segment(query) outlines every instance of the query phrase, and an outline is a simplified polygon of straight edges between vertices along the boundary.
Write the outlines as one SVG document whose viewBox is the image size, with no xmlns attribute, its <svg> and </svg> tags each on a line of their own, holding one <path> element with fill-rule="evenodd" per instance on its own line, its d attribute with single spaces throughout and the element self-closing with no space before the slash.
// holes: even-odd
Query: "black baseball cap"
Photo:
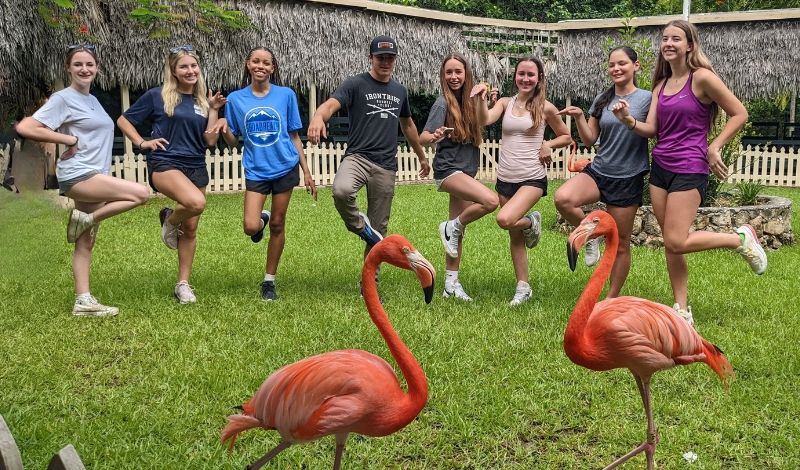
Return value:
<svg viewBox="0 0 800 470">
<path fill-rule="evenodd" d="M 385 54 L 397 55 L 397 44 L 391 37 L 383 35 L 379 35 L 373 39 L 370 45 L 370 54 L 374 55 Z"/>
</svg>

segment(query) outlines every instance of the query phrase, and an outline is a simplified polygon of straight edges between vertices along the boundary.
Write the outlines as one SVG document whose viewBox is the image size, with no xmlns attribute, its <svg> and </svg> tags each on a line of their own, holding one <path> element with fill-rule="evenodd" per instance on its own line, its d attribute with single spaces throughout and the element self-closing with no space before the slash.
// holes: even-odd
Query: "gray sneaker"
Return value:
<svg viewBox="0 0 800 470">
<path fill-rule="evenodd" d="M 181 234 L 179 225 L 174 225 L 167 220 L 173 212 L 173 210 L 165 207 L 160 210 L 161 232 L 162 240 L 169 249 L 176 250 L 178 246 L 178 240 Z"/>
<path fill-rule="evenodd" d="M 453 297 L 460 300 L 469 302 L 473 300 L 465 291 L 463 287 L 457 280 L 453 285 L 449 285 L 445 282 L 445 287 L 443 293 L 443 298 L 448 298 Z"/>
<path fill-rule="evenodd" d="M 70 243 L 75 243 L 78 238 L 87 230 L 93 226 L 93 219 L 90 214 L 88 214 L 76 209 L 72 209 L 68 220 L 67 231 L 67 241 Z"/>
<path fill-rule="evenodd" d="M 195 303 L 197 300 L 192 288 L 186 281 L 181 281 L 176 284 L 174 291 L 174 295 L 180 304 L 186 304 Z"/>
<path fill-rule="evenodd" d="M 514 296 L 510 303 L 510 306 L 517 306 L 531 299 L 532 294 L 532 290 L 529 284 L 520 282 L 517 286 Z"/>
<path fill-rule="evenodd" d="M 686 320 L 689 325 L 695 328 L 694 323 L 691 306 L 687 306 L 687 309 L 681 309 L 679 303 L 674 303 L 673 308 L 677 314 L 685 320 Z"/>
<path fill-rule="evenodd" d="M 586 266 L 593 266 L 599 261 L 600 255 L 600 242 L 603 237 L 600 237 L 589 240 L 585 245 L 584 252 L 584 258 Z"/>
<path fill-rule="evenodd" d="M 442 222 L 439 226 L 439 231 L 440 237 L 445 249 L 447 256 L 451 258 L 458 258 L 458 247 L 461 236 L 461 231 L 457 230 L 453 221 L 447 220 L 449 221 Z"/>
<path fill-rule="evenodd" d="M 540 240 L 541 232 L 541 215 L 538 211 L 534 211 L 524 217 L 527 218 L 531 221 L 531 227 L 527 229 L 523 229 L 523 234 L 525 237 L 525 245 L 530 249 L 536 246 Z"/>
<path fill-rule="evenodd" d="M 744 237 L 741 246 L 735 250 L 742 255 L 756 274 L 761 275 L 766 271 L 768 264 L 766 255 L 764 250 L 761 246 L 756 232 L 752 226 L 745 224 L 736 229 L 736 232 Z"/>
<path fill-rule="evenodd" d="M 117 307 L 108 306 L 100 304 L 97 299 L 90 295 L 76 297 L 76 298 L 72 313 L 76 316 L 87 316 L 98 317 L 113 316 L 117 315 L 119 311 Z"/>
</svg>

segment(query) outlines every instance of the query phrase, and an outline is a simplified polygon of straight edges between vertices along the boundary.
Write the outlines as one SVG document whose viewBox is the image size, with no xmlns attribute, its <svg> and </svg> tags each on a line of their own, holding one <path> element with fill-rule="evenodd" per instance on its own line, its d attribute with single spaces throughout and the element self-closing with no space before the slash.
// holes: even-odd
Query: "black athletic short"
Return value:
<svg viewBox="0 0 800 470">
<path fill-rule="evenodd" d="M 615 178 L 602 175 L 592 170 L 592 165 L 590 164 L 582 171 L 594 180 L 600 192 L 600 200 L 608 205 L 620 207 L 642 206 L 643 202 L 644 176 L 648 171 L 626 178 Z"/>
<path fill-rule="evenodd" d="M 548 181 L 546 177 L 545 178 L 539 179 L 526 180 L 521 182 L 509 183 L 498 179 L 495 186 L 495 189 L 498 194 L 508 199 L 514 196 L 519 189 L 524 186 L 530 186 L 540 188 L 543 192 L 542 196 L 547 196 L 547 187 Z"/>
<path fill-rule="evenodd" d="M 171 170 L 177 170 L 184 174 L 196 187 L 201 188 L 208 186 L 210 180 L 208 172 L 205 165 L 198 167 L 182 165 L 180 162 L 168 161 L 157 159 L 148 159 L 147 164 L 149 184 L 154 191 L 158 191 L 158 188 L 154 185 L 152 175 L 157 172 L 163 172 Z"/>
<path fill-rule="evenodd" d="M 685 174 L 674 173 L 664 169 L 658 165 L 654 160 L 651 166 L 651 170 L 649 184 L 665 190 L 669 193 L 674 192 L 687 191 L 695 189 L 700 193 L 701 201 L 701 206 L 704 200 L 708 184 L 708 174 L 691 173 Z"/>
<path fill-rule="evenodd" d="M 274 180 L 260 181 L 250 180 L 246 179 L 245 184 L 247 191 L 259 193 L 265 195 L 282 193 L 291 190 L 299 185 L 300 180 L 299 175 L 299 164 L 286 174 Z"/>
</svg>

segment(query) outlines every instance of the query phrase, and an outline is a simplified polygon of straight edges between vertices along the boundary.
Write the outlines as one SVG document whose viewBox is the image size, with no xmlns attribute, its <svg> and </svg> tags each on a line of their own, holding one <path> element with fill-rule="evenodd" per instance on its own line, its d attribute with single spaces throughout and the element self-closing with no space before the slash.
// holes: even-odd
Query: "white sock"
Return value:
<svg viewBox="0 0 800 470">
<path fill-rule="evenodd" d="M 76 301 L 81 300 L 85 300 L 91 298 L 91 296 L 90 292 L 84 292 L 86 293 L 77 294 L 76 297 Z"/>
<path fill-rule="evenodd" d="M 524 281 L 518 281 L 517 286 L 517 290 L 529 290 L 530 288 L 530 284 Z"/>
<path fill-rule="evenodd" d="M 275 280 L 275 275 L 273 274 L 266 273 L 264 279 L 264 281 L 270 281 L 274 282 Z"/>
<path fill-rule="evenodd" d="M 458 275 L 459 271 L 457 270 L 454 271 L 450 270 L 446 270 L 445 273 L 446 274 L 445 279 L 445 285 L 447 286 L 451 286 L 455 285 L 458 281 Z"/>
<path fill-rule="evenodd" d="M 455 230 L 459 233 L 463 231 L 464 227 L 459 217 L 456 217 L 453 221 L 453 226 Z"/>
<path fill-rule="evenodd" d="M 95 221 L 93 213 L 87 213 L 89 222 L 90 222 L 90 225 L 94 225 L 95 223 Z"/>
</svg>

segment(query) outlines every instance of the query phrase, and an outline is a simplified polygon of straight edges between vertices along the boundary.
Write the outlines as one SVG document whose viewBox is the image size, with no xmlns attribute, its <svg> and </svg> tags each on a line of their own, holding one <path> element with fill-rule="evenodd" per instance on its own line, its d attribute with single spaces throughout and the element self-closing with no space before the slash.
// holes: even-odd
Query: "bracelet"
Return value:
<svg viewBox="0 0 800 470">
<path fill-rule="evenodd" d="M 634 122 L 633 126 L 629 127 L 630 131 L 631 130 L 635 129 L 636 126 L 638 121 L 634 118 Z"/>
<path fill-rule="evenodd" d="M 145 140 L 143 137 L 142 140 L 137 144 L 136 145 L 137 148 L 141 148 L 141 146 L 145 141 Z"/>
</svg>

